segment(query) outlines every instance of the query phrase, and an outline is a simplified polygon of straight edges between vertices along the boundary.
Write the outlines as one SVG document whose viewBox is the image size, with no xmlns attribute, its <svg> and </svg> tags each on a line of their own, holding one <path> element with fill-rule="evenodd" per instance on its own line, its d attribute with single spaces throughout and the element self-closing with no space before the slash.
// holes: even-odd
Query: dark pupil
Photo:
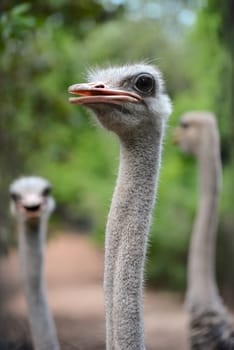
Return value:
<svg viewBox="0 0 234 350">
<path fill-rule="evenodd" d="M 140 91 L 147 93 L 151 92 L 153 90 L 154 84 L 153 79 L 151 77 L 147 76 L 140 76 L 136 82 L 136 88 Z"/>
</svg>

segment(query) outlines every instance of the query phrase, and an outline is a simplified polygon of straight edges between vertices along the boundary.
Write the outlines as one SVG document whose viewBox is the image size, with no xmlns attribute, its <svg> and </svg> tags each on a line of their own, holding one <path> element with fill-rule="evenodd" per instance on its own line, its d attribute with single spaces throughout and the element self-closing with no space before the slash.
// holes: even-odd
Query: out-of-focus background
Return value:
<svg viewBox="0 0 234 350">
<path fill-rule="evenodd" d="M 226 303 L 231 307 L 234 302 L 234 217 L 233 213 L 234 124 L 234 5 L 232 0 L 85 0 L 75 1 L 69 0 L 25 1 L 1 0 L 0 5 L 0 242 L 1 287 L 0 309 L 4 310 L 4 335 L 9 324 L 9 337 L 27 337 L 28 332 L 24 301 L 20 285 L 17 252 L 17 236 L 9 212 L 8 188 L 11 181 L 21 175 L 35 174 L 49 178 L 58 207 L 51 220 L 47 259 L 47 274 L 51 303 L 56 319 L 63 348 L 86 349 L 104 349 L 104 321 L 102 279 L 104 228 L 118 167 L 118 142 L 113 135 L 97 127 L 87 111 L 82 107 L 69 105 L 67 87 L 73 83 L 85 81 L 86 73 L 90 67 L 108 64 L 121 64 L 143 60 L 158 65 L 164 74 L 167 90 L 173 101 L 174 111 L 169 121 L 165 141 L 157 204 L 151 231 L 146 271 L 146 331 L 149 348 L 155 349 L 156 335 L 159 349 L 186 349 L 186 318 L 183 308 L 183 301 L 186 282 L 186 265 L 189 240 L 196 211 L 198 195 L 197 171 L 195 159 L 181 153 L 172 142 L 172 131 L 182 112 L 189 110 L 210 110 L 216 113 L 221 136 L 223 171 L 223 182 L 220 208 L 217 250 L 217 273 L 219 286 Z"/>
</svg>

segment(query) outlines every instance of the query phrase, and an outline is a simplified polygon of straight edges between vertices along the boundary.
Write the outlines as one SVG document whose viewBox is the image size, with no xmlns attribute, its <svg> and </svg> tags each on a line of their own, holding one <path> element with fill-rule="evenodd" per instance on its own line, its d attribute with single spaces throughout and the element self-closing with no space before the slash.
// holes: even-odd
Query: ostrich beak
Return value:
<svg viewBox="0 0 234 350">
<path fill-rule="evenodd" d="M 28 195 L 22 202 L 18 203 L 18 206 L 21 211 L 22 212 L 29 218 L 34 218 L 38 217 L 41 213 L 41 212 L 43 205 L 43 199 L 39 198 L 39 197 L 32 194 L 30 195 Z"/>
<path fill-rule="evenodd" d="M 172 140 L 173 144 L 179 145 L 178 144 L 180 143 L 182 135 L 182 132 L 180 127 L 178 127 L 174 129 L 172 136 Z"/>
<path fill-rule="evenodd" d="M 69 98 L 69 102 L 76 104 L 81 104 L 102 103 L 113 103 L 118 104 L 122 102 L 129 102 L 136 103 L 141 101 L 142 97 L 135 93 L 123 90 L 112 89 L 108 87 L 102 83 L 89 83 L 85 84 L 77 84 L 71 85 L 68 89 L 68 93 L 82 95 L 78 97 L 73 97 Z"/>
</svg>

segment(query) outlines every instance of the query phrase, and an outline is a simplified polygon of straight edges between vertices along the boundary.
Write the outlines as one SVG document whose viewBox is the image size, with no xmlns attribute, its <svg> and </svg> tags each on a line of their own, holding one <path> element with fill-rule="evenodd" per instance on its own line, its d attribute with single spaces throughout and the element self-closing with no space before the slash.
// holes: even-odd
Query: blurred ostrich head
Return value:
<svg viewBox="0 0 234 350">
<path fill-rule="evenodd" d="M 44 216 L 48 217 L 54 209 L 55 205 L 55 201 L 51 195 L 51 186 L 49 182 L 45 179 L 41 177 L 30 176 L 28 177 L 22 177 L 14 181 L 10 186 L 9 191 L 11 200 L 10 205 L 10 209 L 13 216 L 23 218 L 25 221 L 34 219 L 38 219 Z"/>
<path fill-rule="evenodd" d="M 216 118 L 211 112 L 201 111 L 190 111 L 192 112 L 187 112 L 181 116 L 180 121 L 180 125 L 175 129 L 174 134 L 174 142 L 180 146 L 182 150 L 186 152 L 191 154 L 198 155 L 199 152 L 204 144 L 208 144 L 206 145 L 209 146 L 210 137 L 215 136 L 214 131 L 217 130 Z"/>
</svg>

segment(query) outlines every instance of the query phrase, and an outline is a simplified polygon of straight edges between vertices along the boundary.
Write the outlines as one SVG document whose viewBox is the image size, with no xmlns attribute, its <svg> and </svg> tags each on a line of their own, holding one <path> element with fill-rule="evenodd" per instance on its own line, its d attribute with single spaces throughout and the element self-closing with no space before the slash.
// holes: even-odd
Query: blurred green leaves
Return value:
<svg viewBox="0 0 234 350">
<path fill-rule="evenodd" d="M 23 3 L 16 6 L 7 12 L 3 12 L 3 13 L 0 17 L 0 23 L 1 45 L 3 47 L 9 39 L 23 39 L 29 30 L 35 27 L 36 22 L 35 18 L 31 15 L 29 13 L 31 6 L 29 3 Z"/>
</svg>

